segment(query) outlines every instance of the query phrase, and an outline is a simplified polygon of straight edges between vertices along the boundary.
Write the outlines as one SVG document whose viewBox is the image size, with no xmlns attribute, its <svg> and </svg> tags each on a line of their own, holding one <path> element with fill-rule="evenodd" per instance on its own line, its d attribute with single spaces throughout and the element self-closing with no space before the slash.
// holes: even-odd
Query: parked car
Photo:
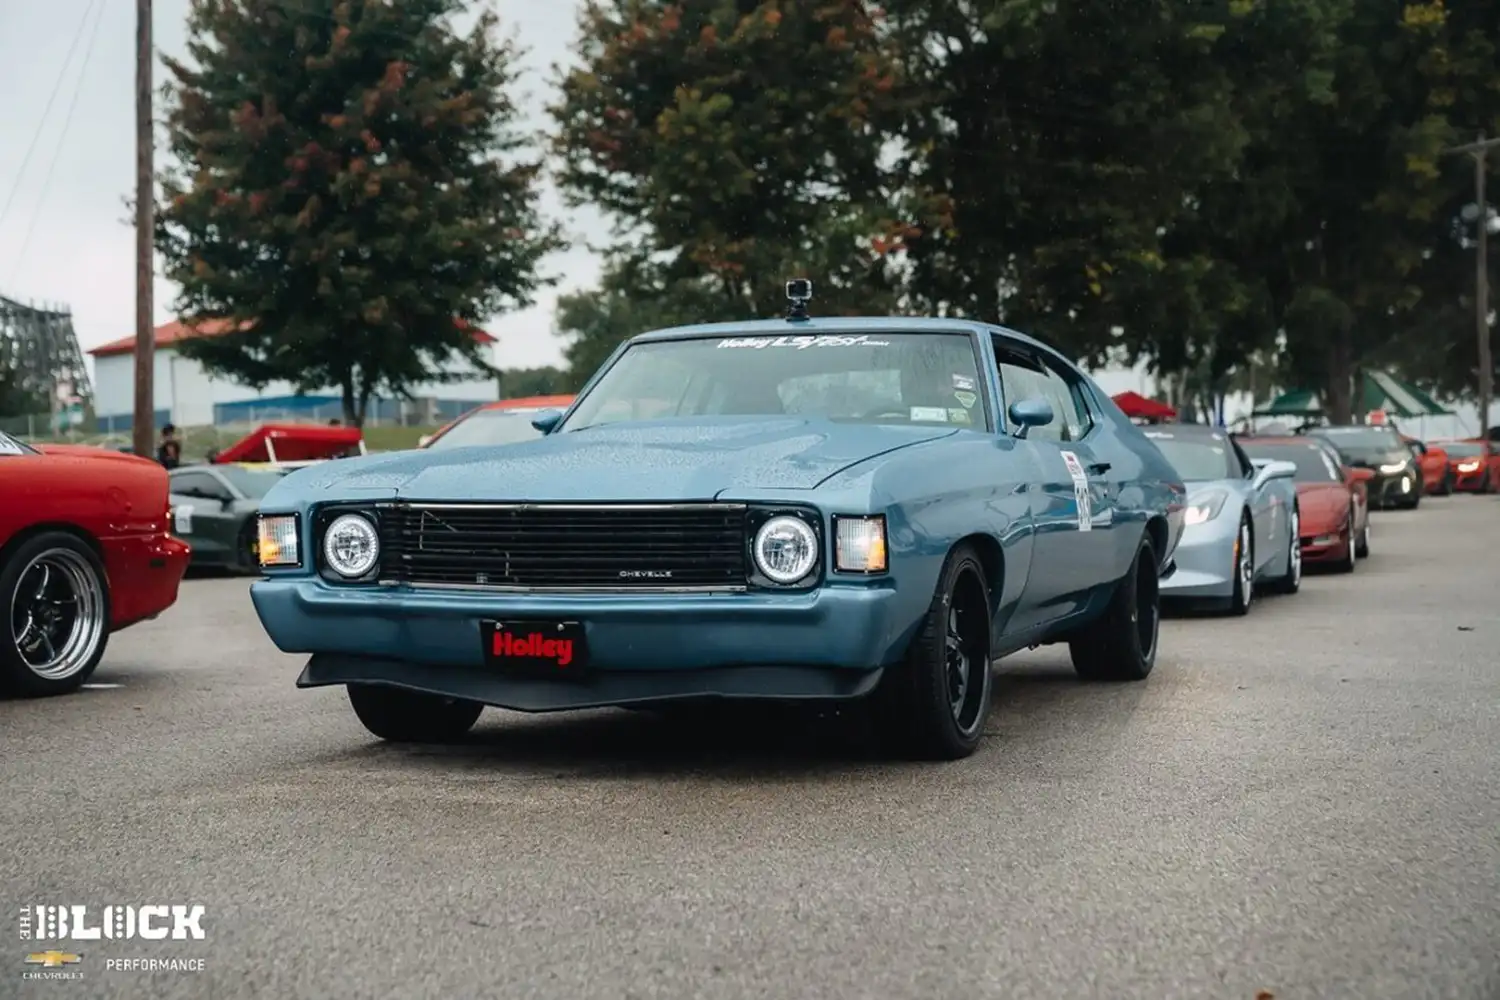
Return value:
<svg viewBox="0 0 1500 1000">
<path fill-rule="evenodd" d="M 96 447 L 61 445 L 31 447 L 0 432 L 0 600 L 8 627 L 0 628 L 0 690 L 22 696 L 56 695 L 76 690 L 95 672 L 112 633 L 156 616 L 174 603 L 189 556 L 189 546 L 169 536 L 167 471 L 154 461 Z"/>
<path fill-rule="evenodd" d="M 1296 468 L 1295 480 L 1300 514 L 1300 544 L 1304 563 L 1328 564 L 1343 572 L 1353 572 L 1359 559 L 1369 556 L 1371 541 L 1366 485 L 1372 474 L 1368 469 L 1354 469 L 1339 465 L 1337 454 L 1322 441 L 1308 437 L 1240 436 L 1237 441 L 1252 460 L 1291 462 Z"/>
<path fill-rule="evenodd" d="M 1328 441 L 1340 455 L 1341 464 L 1353 468 L 1370 470 L 1371 475 L 1366 484 L 1371 507 L 1417 509 L 1425 489 L 1425 482 L 1417 456 L 1407 445 L 1398 431 L 1390 425 L 1317 426 L 1306 433 Z"/>
<path fill-rule="evenodd" d="M 1452 495 L 1454 481 L 1450 466 L 1448 453 L 1439 444 L 1424 442 L 1416 438 L 1403 434 L 1402 439 L 1415 456 L 1422 475 L 1425 494 L 1445 496 Z"/>
<path fill-rule="evenodd" d="M 195 568 L 214 567 L 250 573 L 259 572 L 258 545 L 256 518 L 261 499 L 290 469 L 268 464 L 204 464 L 178 467 L 169 473 L 173 517 L 170 531 L 192 545 L 191 565 Z"/>
<path fill-rule="evenodd" d="M 552 409 L 567 409 L 574 397 L 570 395 L 553 395 L 515 398 L 488 403 L 467 412 L 419 442 L 421 448 L 452 448 L 476 445 L 501 445 L 533 440 L 542 436 L 542 432 L 533 426 L 532 419 L 541 412 Z"/>
<path fill-rule="evenodd" d="M 1500 491 L 1500 447 L 1482 439 L 1471 439 L 1437 442 L 1446 453 L 1454 490 L 1461 492 L 1491 493 Z"/>
<path fill-rule="evenodd" d="M 361 458 L 297 472 L 278 483 L 261 503 L 261 579 L 250 590 L 260 620 L 281 650 L 311 654 L 299 686 L 346 685 L 356 715 L 375 736 L 403 742 L 461 739 L 487 704 L 533 712 L 612 706 L 688 706 L 702 698 L 861 703 L 901 752 L 929 758 L 963 758 L 980 743 L 991 695 L 991 660 L 1039 643 L 1066 642 L 1083 678 L 1143 680 L 1156 662 L 1160 584 L 1181 532 L 1185 490 L 1169 463 L 1087 376 L 1056 352 L 1016 332 L 963 320 L 793 318 L 700 326 L 640 334 L 617 350 L 569 408 L 536 417 L 542 437 L 494 453 L 433 449 Z"/>
<path fill-rule="evenodd" d="M 1227 432 L 1217 427 L 1189 424 L 1162 424 L 1146 429 L 1144 435 L 1156 444 L 1186 484 L 1187 506 L 1183 536 L 1175 554 L 1176 570 L 1162 582 L 1162 597 L 1187 602 L 1221 604 L 1230 614 L 1243 615 L 1249 612 L 1257 587 L 1264 586 L 1281 593 L 1297 593 L 1302 575 L 1298 496 L 1293 482 L 1296 466 L 1283 460 L 1250 459 Z"/>
</svg>

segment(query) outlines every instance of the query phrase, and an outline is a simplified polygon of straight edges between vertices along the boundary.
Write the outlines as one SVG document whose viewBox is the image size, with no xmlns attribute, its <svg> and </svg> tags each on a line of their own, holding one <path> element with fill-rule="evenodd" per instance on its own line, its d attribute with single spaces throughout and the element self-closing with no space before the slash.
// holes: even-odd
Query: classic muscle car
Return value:
<svg viewBox="0 0 1500 1000">
<path fill-rule="evenodd" d="M 174 603 L 189 556 L 189 546 L 168 535 L 168 472 L 154 461 L 101 448 L 73 445 L 47 445 L 34 448 L 0 433 L 0 612 L 0 690 L 23 696 L 46 696 L 74 691 L 92 675 L 103 655 L 111 633 L 156 616 Z"/>
<path fill-rule="evenodd" d="M 1143 433 L 1156 443 L 1186 483 L 1188 500 L 1183 537 L 1176 554 L 1177 571 L 1163 583 L 1163 596 L 1172 600 L 1219 603 L 1232 614 L 1243 615 L 1249 612 L 1257 586 L 1288 594 L 1299 591 L 1302 573 L 1298 496 L 1292 481 L 1297 467 L 1283 460 L 1251 459 L 1225 430 L 1202 425 L 1168 424 L 1147 428 Z"/>
<path fill-rule="evenodd" d="M 1364 484 L 1371 478 L 1371 471 L 1340 466 L 1336 452 L 1321 440 L 1309 437 L 1260 437 L 1237 437 L 1238 443 L 1253 460 L 1292 462 L 1296 469 L 1295 480 L 1299 507 L 1302 558 L 1304 562 L 1330 565 L 1340 572 L 1353 572 L 1359 559 L 1369 556 L 1371 540 L 1367 497 Z"/>
<path fill-rule="evenodd" d="M 1143 680 L 1157 656 L 1159 586 L 1181 531 L 1184 488 L 1157 448 L 1067 359 L 1010 330 L 959 320 L 809 318 L 795 311 L 787 320 L 706 325 L 641 334 L 620 347 L 567 409 L 538 417 L 544 437 L 525 443 L 375 455 L 293 472 L 262 500 L 259 549 L 264 577 L 250 588 L 259 619 L 282 651 L 311 654 L 299 686 L 346 685 L 356 715 L 378 738 L 420 742 L 461 739 L 487 704 L 528 711 L 681 704 L 711 698 L 862 702 L 900 753 L 947 760 L 972 754 L 983 731 L 991 694 L 991 660 L 1038 643 L 1069 642 L 1075 670 L 1086 679 Z"/>
</svg>

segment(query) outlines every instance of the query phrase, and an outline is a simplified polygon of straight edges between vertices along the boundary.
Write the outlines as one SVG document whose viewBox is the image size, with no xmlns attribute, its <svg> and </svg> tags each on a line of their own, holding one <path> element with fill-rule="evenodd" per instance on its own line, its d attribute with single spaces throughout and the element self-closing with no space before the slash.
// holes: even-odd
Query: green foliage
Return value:
<svg viewBox="0 0 1500 1000">
<path fill-rule="evenodd" d="M 189 62 L 168 61 L 168 134 L 176 165 L 162 176 L 158 243 L 169 277 L 182 288 L 177 306 L 186 322 L 220 321 L 236 333 L 186 341 L 180 349 L 213 370 L 257 387 L 282 378 L 303 390 L 335 385 L 342 391 L 347 419 L 359 424 L 374 392 L 400 394 L 416 383 L 441 379 L 440 366 L 460 358 L 479 371 L 491 371 L 468 326 L 529 302 L 540 283 L 538 263 L 560 240 L 537 213 L 538 162 L 526 159 L 510 96 L 516 49 L 496 36 L 496 20 L 485 12 L 470 33 L 457 33 L 451 19 L 466 7 L 462 0 L 403 0 L 399 3 L 322 0 L 194 0 L 189 21 Z"/>
<path fill-rule="evenodd" d="M 796 3 L 789 0 L 587 0 L 580 19 L 579 67 L 564 76 L 557 106 L 559 181 L 574 203 L 591 201 L 613 216 L 619 228 L 616 270 L 653 279 L 566 301 L 560 327 L 580 335 L 575 347 L 593 363 L 610 339 L 603 327 L 627 328 L 658 317 L 655 305 L 625 308 L 621 295 L 635 300 L 660 294 L 694 301 L 696 321 L 774 316 L 782 312 L 784 279 L 804 275 L 815 277 L 819 308 L 826 312 L 884 312 L 897 308 L 896 281 L 884 250 L 906 227 L 893 219 L 888 176 L 881 163 L 882 143 L 902 126 L 899 68 L 884 45 L 870 6 L 860 0 Z"/>
<path fill-rule="evenodd" d="M 551 366 L 529 369 L 510 369 L 500 373 L 500 399 L 561 394 L 569 392 L 569 377 L 567 372 Z"/>
</svg>

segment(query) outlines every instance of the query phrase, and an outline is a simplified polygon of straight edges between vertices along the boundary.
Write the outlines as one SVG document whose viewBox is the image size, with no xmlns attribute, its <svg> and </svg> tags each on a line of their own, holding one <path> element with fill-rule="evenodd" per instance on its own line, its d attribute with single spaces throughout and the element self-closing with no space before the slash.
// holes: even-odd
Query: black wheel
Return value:
<svg viewBox="0 0 1500 1000">
<path fill-rule="evenodd" d="M 1418 491 L 1409 502 L 1403 505 L 1404 509 L 1409 510 L 1415 510 L 1419 507 L 1421 500 L 1421 495 Z"/>
<path fill-rule="evenodd" d="M 1229 614 L 1237 616 L 1245 616 L 1249 612 L 1254 596 L 1254 569 L 1255 565 L 1252 524 L 1247 514 L 1242 516 L 1239 530 L 1233 550 L 1233 564 L 1234 584 L 1229 607 Z"/>
<path fill-rule="evenodd" d="M 1453 491 L 1453 477 L 1450 469 L 1445 471 L 1438 490 L 1438 495 L 1446 497 L 1452 495 Z"/>
<path fill-rule="evenodd" d="M 92 548 L 76 536 L 63 532 L 46 532 L 24 541 L 7 554 L 0 569 L 0 607 L 5 610 L 4 626 L 0 628 L 0 690 L 25 697 L 51 696 L 75 691 L 94 673 L 107 645 L 110 627 L 110 602 L 104 567 Z"/>
<path fill-rule="evenodd" d="M 1371 529 L 1367 516 L 1365 523 L 1359 531 L 1355 549 L 1356 558 L 1367 558 L 1370 553 L 1370 547 Z M 1351 512 L 1351 524 L 1353 520 L 1353 516 Z"/>
<path fill-rule="evenodd" d="M 989 589 L 982 564 L 974 551 L 964 545 L 951 552 L 941 572 L 931 605 L 903 661 L 889 669 L 875 695 L 876 722 L 892 750 L 903 756 L 932 760 L 956 760 L 972 755 L 982 737 L 991 699 L 990 627 L 991 623 Z"/>
<path fill-rule="evenodd" d="M 1289 522 L 1289 540 L 1287 558 L 1287 573 L 1271 582 L 1271 589 L 1277 593 L 1290 595 L 1299 592 L 1302 575 L 1302 556 L 1300 536 L 1300 511 L 1294 506 L 1291 511 Z"/>
<path fill-rule="evenodd" d="M 1071 658 L 1077 674 L 1086 680 L 1107 681 L 1142 680 L 1150 674 L 1156 659 L 1160 619 L 1159 566 L 1149 534 L 1144 532 L 1131 567 L 1117 585 L 1105 613 L 1070 641 Z"/>
<path fill-rule="evenodd" d="M 443 697 L 386 686 L 350 684 L 348 688 L 349 699 L 359 720 L 375 737 L 394 742 L 423 743 L 446 743 L 458 741 L 472 728 L 484 708 L 481 703 Z"/>
<path fill-rule="evenodd" d="M 1350 573 L 1354 571 L 1358 555 L 1358 541 L 1355 529 L 1355 510 L 1351 507 L 1349 513 L 1349 519 L 1345 534 L 1345 551 L 1342 557 L 1333 565 L 1336 571 L 1342 573 Z"/>
</svg>

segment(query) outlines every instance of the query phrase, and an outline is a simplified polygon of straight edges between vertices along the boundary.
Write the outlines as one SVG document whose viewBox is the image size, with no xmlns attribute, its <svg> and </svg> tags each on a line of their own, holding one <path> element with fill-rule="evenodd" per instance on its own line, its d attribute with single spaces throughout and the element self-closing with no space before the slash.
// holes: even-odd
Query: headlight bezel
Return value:
<svg viewBox="0 0 1500 1000">
<path fill-rule="evenodd" d="M 780 591 L 802 591 L 814 589 L 823 582 L 826 544 L 822 517 L 817 511 L 793 506 L 751 507 L 745 525 L 746 529 L 745 542 L 747 581 L 752 587 Z M 766 526 L 780 518 L 788 518 L 797 522 L 811 533 L 813 558 L 810 568 L 801 576 L 789 582 L 778 580 L 765 572 L 758 555 L 759 541 Z"/>
<path fill-rule="evenodd" d="M 1189 527 L 1210 522 L 1219 516 L 1228 500 L 1229 492 L 1221 490 L 1215 490 L 1201 495 L 1195 498 L 1189 498 L 1184 510 L 1184 527 Z"/>
<path fill-rule="evenodd" d="M 383 550 L 380 512 L 375 506 L 367 504 L 337 504 L 319 509 L 314 516 L 314 529 L 310 543 L 314 556 L 317 573 L 322 579 L 340 586 L 378 583 L 382 565 Z M 373 558 L 368 569 L 356 576 L 346 576 L 332 564 L 327 551 L 330 532 L 334 525 L 342 519 L 352 516 L 363 520 L 373 534 Z"/>
<path fill-rule="evenodd" d="M 273 572 L 296 569 L 302 567 L 301 536 L 301 518 L 295 513 L 274 512 L 257 514 L 256 545 L 256 557 L 261 571 Z M 273 562 L 266 562 L 267 551 L 274 551 L 279 558 Z M 275 530 L 277 525 L 281 529 L 279 533 Z"/>
</svg>

